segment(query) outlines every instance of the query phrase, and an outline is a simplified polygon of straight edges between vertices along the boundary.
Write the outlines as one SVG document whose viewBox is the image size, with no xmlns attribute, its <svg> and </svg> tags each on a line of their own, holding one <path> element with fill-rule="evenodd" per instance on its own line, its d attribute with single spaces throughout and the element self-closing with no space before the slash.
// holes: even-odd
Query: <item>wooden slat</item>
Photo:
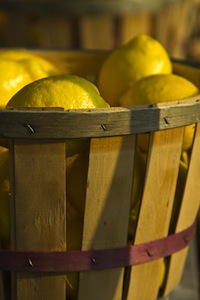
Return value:
<svg viewBox="0 0 200 300">
<path fill-rule="evenodd" d="M 66 180 L 65 175 L 65 148 L 64 143 L 56 143 L 51 140 L 47 141 L 34 141 L 14 140 L 14 144 L 10 149 L 10 154 L 12 159 L 11 168 L 11 191 L 12 195 L 11 210 L 12 232 L 11 236 L 12 242 L 12 249 L 21 250 L 66 250 L 66 205 L 65 184 Z M 25 299 L 34 300 L 53 299 L 66 300 L 65 279 L 63 275 L 59 275 L 30 273 L 14 273 L 12 279 L 12 299 Z M 35 263 L 26 261 L 31 265 Z"/>
<path fill-rule="evenodd" d="M 26 47 L 30 46 L 31 43 L 30 38 L 30 24 L 29 17 L 25 14 L 22 13 L 16 14 L 12 12 L 7 15 L 7 20 L 5 28 L 4 36 L 5 42 L 4 42 L 6 47 Z"/>
<path fill-rule="evenodd" d="M 179 166 L 184 128 L 178 128 L 172 130 L 156 132 L 150 136 L 152 138 L 147 160 L 147 166 L 144 190 L 139 216 L 135 239 L 134 243 L 137 244 L 161 238 L 167 235 L 170 221 L 173 202 Z M 157 260 L 150 263 L 135 266 L 131 268 L 130 282 L 127 299 L 154 300 L 157 298 L 160 281 L 162 260 Z"/>
<path fill-rule="evenodd" d="M 190 161 L 185 189 L 183 197 L 182 203 L 175 232 L 179 232 L 190 226 L 194 221 L 199 209 L 200 203 L 199 191 L 200 175 L 200 159 L 199 155 L 200 143 L 200 124 L 198 124 L 197 127 L 195 138 Z M 164 295 L 167 295 L 179 282 L 181 278 L 186 258 L 188 251 L 188 247 L 183 250 L 173 255 L 170 260 L 169 271 L 166 286 L 164 291 Z"/>
<path fill-rule="evenodd" d="M 101 249 L 126 245 L 127 241 L 127 233 L 130 205 L 133 170 L 134 148 L 134 136 L 122 137 L 98 139 L 92 139 L 90 153 L 89 162 L 88 181 L 85 212 L 84 225 L 83 242 L 82 249 Z M 112 269 L 103 271 L 89 272 L 84 272 L 80 274 L 79 291 L 79 300 L 92 299 L 100 300 L 121 299 L 122 292 L 124 269 Z"/>
<path fill-rule="evenodd" d="M 73 35 L 71 20 L 70 18 L 59 17 L 53 16 L 40 16 L 37 21 L 37 26 L 35 34 L 37 34 L 37 36 L 39 47 L 44 48 L 58 48 L 56 49 L 63 48 L 61 49 L 68 48 L 72 48 L 74 47 L 72 42 L 73 40 L 72 34 Z"/>
<path fill-rule="evenodd" d="M 4 46 L 25 46 L 30 47 L 34 45 L 41 47 L 58 47 L 74 46 L 73 41 L 73 37 L 74 31 L 70 24 L 70 19 L 75 16 L 75 18 L 87 18 L 89 22 L 80 22 L 80 31 L 84 33 L 77 37 L 78 41 L 76 46 L 97 49 L 112 49 L 114 44 L 113 41 L 116 37 L 112 30 L 114 24 L 113 20 L 113 16 L 118 16 L 123 19 L 121 26 L 122 33 L 118 37 L 123 43 L 133 36 L 138 33 L 146 33 L 152 35 L 159 40 L 169 49 L 169 53 L 178 56 L 186 54 L 187 47 L 183 47 L 184 43 L 192 34 L 192 30 L 195 25 L 195 15 L 191 13 L 192 8 L 197 11 L 198 5 L 195 0 L 187 1 L 172 1 L 167 0 L 161 1 L 116 1 L 97 1 L 83 1 L 79 0 L 75 1 L 12 1 L 2 1 L 0 3 L 0 7 L 8 13 L 9 19 L 6 25 L 9 28 L 3 34 L 3 42 Z M 38 34 L 37 39 L 32 35 L 34 26 L 36 30 L 43 29 Z M 150 30 L 153 24 L 155 30 Z M 41 17 L 41 23 L 37 19 Z M 154 13 L 155 19 L 151 18 Z M 23 26 L 24 20 L 27 23 Z"/>
<path fill-rule="evenodd" d="M 120 42 L 121 44 L 125 44 L 126 43 L 136 35 L 139 34 L 151 34 L 151 14 L 146 13 L 144 12 L 145 13 L 136 14 L 124 15 L 120 16 Z"/>
<path fill-rule="evenodd" d="M 187 56 L 187 48 L 185 45 L 192 33 L 192 27 L 194 24 L 193 18 L 195 15 L 191 13 L 193 8 L 195 13 L 195 9 L 194 6 L 196 5 L 195 0 L 190 1 L 179 1 L 167 7 L 155 15 L 154 25 L 155 23 L 154 30 L 155 38 L 159 40 L 164 46 L 167 50 L 170 56 L 179 58 L 183 58 Z M 190 20 L 190 22 L 187 21 Z"/>
<path fill-rule="evenodd" d="M 174 60 L 173 63 L 173 72 L 180 75 L 184 77 L 192 82 L 200 89 L 200 68 L 194 64 L 193 65 L 184 61 L 183 60 L 182 65 L 179 60 Z"/>
<path fill-rule="evenodd" d="M 39 55 L 49 60 L 57 66 L 61 72 L 80 75 L 85 75 L 89 74 L 96 75 L 102 63 L 107 56 L 109 51 L 105 50 L 97 51 L 88 50 L 76 51 L 77 50 L 69 51 L 71 50 L 66 51 L 62 50 L 45 50 L 31 49 L 33 50 L 28 50 L 32 53 Z"/>
<path fill-rule="evenodd" d="M 111 49 L 114 47 L 115 43 L 114 38 L 115 40 L 114 31 L 114 17 L 109 15 L 110 16 L 104 15 L 94 15 L 96 16 L 90 15 L 84 15 L 86 16 L 81 16 L 79 20 L 80 32 L 80 48 L 87 49 Z"/>
</svg>

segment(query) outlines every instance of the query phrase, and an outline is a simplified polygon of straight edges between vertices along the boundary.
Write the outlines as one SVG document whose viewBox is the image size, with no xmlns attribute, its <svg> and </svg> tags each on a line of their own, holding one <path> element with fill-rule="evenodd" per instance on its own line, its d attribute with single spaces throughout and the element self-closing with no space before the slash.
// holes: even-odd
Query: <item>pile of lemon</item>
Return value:
<svg viewBox="0 0 200 300">
<path fill-rule="evenodd" d="M 140 34 L 134 38 L 128 43 L 112 51 L 103 63 L 101 67 L 95 84 L 79 76 L 63 74 L 50 62 L 25 50 L 0 50 L 0 105 L 2 109 L 6 107 L 51 107 L 59 106 L 65 109 L 84 108 L 97 108 L 115 106 L 131 106 L 179 100 L 199 93 L 198 81 L 191 82 L 192 76 L 187 79 L 173 73 L 173 65 L 167 52 L 159 42 L 148 35 Z M 89 141 L 80 142 L 67 142 L 66 162 L 67 170 L 67 187 L 68 211 L 70 215 L 67 220 L 68 232 L 68 250 L 81 250 L 81 245 L 88 163 Z M 1 247 L 9 248 L 9 192 L 10 187 L 9 182 L 8 149 L 2 146 L 0 150 L 0 237 Z M 129 234 L 130 242 L 134 235 L 139 207 L 141 201 L 144 178 L 146 153 L 148 148 L 148 135 L 141 135 L 138 141 L 138 147 L 136 155 L 136 176 L 133 185 L 132 204 L 129 223 Z M 194 132 L 194 125 L 186 127 L 183 145 L 183 155 L 185 159 L 180 162 L 182 170 L 180 177 L 182 183 L 187 169 L 187 152 L 192 144 Z M 68 274 L 66 282 L 69 296 L 76 298 L 78 277 L 74 274 Z"/>
</svg>

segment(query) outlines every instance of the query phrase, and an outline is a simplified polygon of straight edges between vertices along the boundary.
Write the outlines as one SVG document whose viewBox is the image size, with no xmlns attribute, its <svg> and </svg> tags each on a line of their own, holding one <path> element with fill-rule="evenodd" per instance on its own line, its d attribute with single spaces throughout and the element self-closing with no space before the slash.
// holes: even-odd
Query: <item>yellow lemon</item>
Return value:
<svg viewBox="0 0 200 300">
<path fill-rule="evenodd" d="M 175 74 L 159 74 L 145 77 L 141 79 L 131 86 L 121 97 L 119 101 L 120 106 L 128 106 L 148 104 L 155 104 L 161 102 L 165 102 L 178 100 L 182 99 L 198 94 L 199 92 L 198 88 L 194 84 L 183 77 Z M 194 125 L 186 126 L 183 144 L 183 150 L 189 149 L 192 144 L 194 132 Z M 148 145 L 148 135 L 140 135 L 138 139 L 138 143 L 140 147 L 143 151 L 147 151 Z"/>
<path fill-rule="evenodd" d="M 22 60 L 17 61 L 23 66 L 30 76 L 31 77 L 31 81 L 34 81 L 42 78 L 47 77 L 51 75 L 57 75 L 58 73 L 58 71 L 54 70 L 54 73 L 53 70 L 49 71 L 44 69 L 43 67 L 38 60 L 34 59 L 24 59 Z"/>
<path fill-rule="evenodd" d="M 134 84 L 121 96 L 120 101 L 120 106 L 128 106 L 158 103 L 161 102 L 165 102 L 178 100 L 195 95 L 199 92 L 198 88 L 191 82 L 183 77 L 175 74 L 161 74 L 157 75 L 152 75 L 141 79 Z"/>
<path fill-rule="evenodd" d="M 190 149 L 191 145 L 192 145 L 195 129 L 195 124 L 192 124 L 187 126 L 186 125 L 185 130 L 183 144 L 182 148 L 184 149 L 182 150 L 186 150 Z"/>
<path fill-rule="evenodd" d="M 24 107 L 62 107 L 66 110 L 71 109 L 76 109 L 81 108 L 85 109 L 90 108 L 105 107 L 109 107 L 109 106 L 100 95 L 99 91 L 95 85 L 89 81 L 81 77 L 74 75 L 67 75 L 64 74 L 60 75 L 56 75 L 47 77 L 33 82 L 27 85 L 14 95 L 10 100 L 7 105 L 7 107 L 23 106 Z"/>
<path fill-rule="evenodd" d="M 97 85 L 102 96 L 111 106 L 118 106 L 120 96 L 125 92 L 128 87 L 141 78 L 152 74 L 167 73 L 172 73 L 172 65 L 171 61 L 167 52 L 160 42 L 149 36 L 144 34 L 141 34 L 136 36 L 126 44 L 112 51 L 105 60 L 102 65 L 99 72 L 97 81 Z"/>
<path fill-rule="evenodd" d="M 9 194 L 10 190 L 9 175 L 9 153 L 7 148 L 1 147 L 0 148 L 0 243 L 3 249 L 4 248 L 8 248 L 9 246 L 10 232 L 10 221 Z"/>
<path fill-rule="evenodd" d="M 0 50 L 0 92 L 1 96 L 0 101 L 0 108 L 5 107 L 7 103 L 15 93 L 19 91 L 23 87 L 33 81 L 52 75 L 58 74 L 59 72 L 57 68 L 50 62 L 42 58 L 25 51 L 19 50 Z"/>
<path fill-rule="evenodd" d="M 187 151 L 183 151 L 181 154 L 181 161 L 187 170 L 189 163 L 189 155 Z"/>
<path fill-rule="evenodd" d="M 19 62 L 10 60 L 8 59 L 0 59 L 0 96 L 1 94 L 0 101 L 0 108 L 4 108 L 11 97 L 25 85 L 31 82 L 32 80 L 30 75 L 24 67 Z"/>
<path fill-rule="evenodd" d="M 49 76 L 54 75 L 59 73 L 59 71 L 53 63 L 46 59 L 27 50 L 21 49 L 1 49 L 0 52 L 0 59 L 8 59 L 13 61 L 17 61 L 24 65 L 28 64 L 29 66 L 29 61 L 30 61 L 32 73 L 33 77 L 34 77 L 41 72 L 42 72 L 46 75 L 44 76 Z M 39 77 L 37 79 L 41 78 L 43 77 Z"/>
<path fill-rule="evenodd" d="M 41 78 L 42 78 L 59 73 L 58 69 L 50 62 L 43 58 L 24 50 L 12 49 L 2 49 L 0 52 L 0 105 L 1 109 L 5 107 L 14 94 L 16 94 L 21 88 L 30 83 Z M 3 146 L 7 146 L 7 142 L 0 139 L 0 144 Z"/>
<path fill-rule="evenodd" d="M 67 75 L 63 74 L 61 75 L 57 75 L 51 76 L 37 80 L 27 85 L 14 95 L 8 103 L 7 107 L 51 107 L 62 107 L 66 110 L 71 109 L 76 109 L 81 108 L 85 109 L 92 108 L 98 108 L 109 107 L 109 106 L 100 95 L 99 91 L 95 85 L 89 81 L 81 77 L 74 75 Z M 75 141 L 71 142 L 69 141 L 67 145 L 68 147 L 67 151 L 69 156 L 79 152 L 79 146 L 84 146 L 88 142 L 80 141 Z"/>
<path fill-rule="evenodd" d="M 160 285 L 159 285 L 161 289 L 163 286 L 165 281 L 165 277 L 167 266 L 167 264 L 166 259 L 163 259 L 161 263 L 161 268 L 160 281 Z"/>
</svg>

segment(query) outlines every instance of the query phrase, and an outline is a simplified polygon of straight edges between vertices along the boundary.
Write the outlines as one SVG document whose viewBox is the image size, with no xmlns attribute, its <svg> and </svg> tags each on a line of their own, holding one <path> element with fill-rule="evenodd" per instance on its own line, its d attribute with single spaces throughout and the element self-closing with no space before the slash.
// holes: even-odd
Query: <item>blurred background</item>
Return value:
<svg viewBox="0 0 200 300">
<path fill-rule="evenodd" d="M 140 33 L 145 33 L 150 35 L 160 41 L 169 53 L 171 57 L 188 60 L 198 64 L 200 63 L 200 0 L 4 0 L 0 0 L 0 47 L 16 47 L 46 49 L 89 49 L 108 50 L 124 44 L 133 37 Z M 178 291 L 171 295 L 170 299 L 187 299 L 189 300 L 198 299 L 197 288 L 199 281 L 196 268 L 199 263 L 195 253 L 197 253 L 199 258 L 200 247 L 198 238 L 193 247 L 186 266 L 186 270 L 183 277 L 182 288 L 178 287 Z M 195 274 L 195 282 L 193 279 L 193 274 Z M 185 294 L 187 298 L 183 298 Z"/>
<path fill-rule="evenodd" d="M 185 58 L 200 62 L 200 0 L 110 0 L 6 0 L 4 1 L 0 0 L 0 47 L 7 47 L 61 48 L 98 49 L 111 49 L 126 42 L 135 35 L 139 33 L 144 33 L 149 34 L 160 41 L 166 48 L 172 57 L 181 58 Z"/>
</svg>

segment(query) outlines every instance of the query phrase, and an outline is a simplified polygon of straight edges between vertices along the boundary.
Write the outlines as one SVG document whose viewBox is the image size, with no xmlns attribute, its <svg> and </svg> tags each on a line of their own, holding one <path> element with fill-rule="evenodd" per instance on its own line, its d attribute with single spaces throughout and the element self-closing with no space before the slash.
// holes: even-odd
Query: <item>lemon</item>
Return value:
<svg viewBox="0 0 200 300">
<path fill-rule="evenodd" d="M 118 106 L 120 96 L 125 92 L 128 87 L 141 78 L 153 74 L 168 73 L 172 73 L 172 65 L 171 61 L 167 52 L 160 42 L 149 36 L 144 34 L 140 34 L 136 36 L 126 44 L 112 51 L 105 60 L 102 65 L 99 72 L 97 81 L 97 85 L 102 96 L 111 106 Z"/>
<path fill-rule="evenodd" d="M 165 280 L 166 271 L 167 267 L 167 263 L 166 258 L 164 258 L 161 263 L 161 270 L 160 279 L 160 283 L 159 287 L 162 288 L 164 284 Z"/>
<path fill-rule="evenodd" d="M 10 190 L 9 175 L 9 153 L 7 148 L 1 147 L 0 148 L 0 243 L 3 249 L 4 248 L 8 248 L 9 246 L 10 232 L 10 220 L 9 195 Z"/>
<path fill-rule="evenodd" d="M 195 124 L 193 124 L 186 126 L 185 129 L 183 144 L 182 148 L 184 149 L 182 150 L 189 150 L 191 147 L 193 140 L 195 129 Z"/>
<path fill-rule="evenodd" d="M 0 101 L 0 108 L 4 108 L 11 97 L 25 85 L 31 82 L 32 80 L 30 75 L 24 67 L 19 62 L 10 60 L 8 59 L 0 59 L 0 96 L 1 94 Z"/>
<path fill-rule="evenodd" d="M 83 109 L 109 107 L 109 106 L 101 96 L 96 86 L 88 80 L 81 77 L 74 75 L 70 75 L 63 74 L 51 76 L 37 80 L 29 84 L 24 87 L 11 98 L 6 107 L 24 106 L 22 107 L 63 107 L 65 110 L 83 108 Z"/>
<path fill-rule="evenodd" d="M 155 104 L 161 102 L 165 102 L 179 100 L 198 94 L 199 90 L 194 84 L 185 78 L 181 76 L 174 74 L 160 74 L 156 75 L 151 75 L 143 78 L 139 80 L 128 89 L 121 97 L 119 101 L 120 106 L 128 106 L 148 104 Z M 183 150 L 189 149 L 192 144 L 194 133 L 194 125 L 190 124 L 192 125 L 186 126 L 185 131 L 183 143 Z M 147 151 L 148 145 L 148 135 L 140 135 L 138 139 L 138 143 L 142 151 Z"/>
<path fill-rule="evenodd" d="M 127 106 L 138 105 L 149 104 L 179 100 L 197 94 L 199 91 L 197 87 L 193 83 L 181 76 L 174 74 L 160 74 L 158 75 L 153 75 L 143 78 L 134 84 L 121 96 L 120 101 L 120 105 Z"/>
<path fill-rule="evenodd" d="M 75 75 L 67 75 L 63 74 L 61 75 L 57 75 L 51 76 L 37 80 L 27 85 L 14 95 L 8 103 L 6 107 L 63 107 L 65 110 L 83 108 L 83 109 L 109 107 L 109 106 L 100 95 L 99 91 L 95 85 L 86 79 Z M 74 154 L 79 152 L 80 147 L 85 147 L 85 143 L 87 146 L 87 141 L 81 141 L 77 140 L 77 141 L 68 142 L 67 146 L 68 156 L 74 155 Z"/>
<path fill-rule="evenodd" d="M 25 69 L 28 73 L 31 78 L 31 82 L 42 78 L 47 77 L 51 75 L 55 75 L 59 73 L 55 69 L 54 73 L 53 70 L 49 71 L 44 69 L 40 62 L 35 59 L 24 59 L 19 61 L 18 61 Z"/>
<path fill-rule="evenodd" d="M 187 151 L 183 151 L 181 154 L 181 161 L 186 168 L 187 170 L 189 163 L 189 155 Z"/>
<path fill-rule="evenodd" d="M 25 51 L 19 50 L 0 50 L 0 96 L 1 94 L 0 103 L 0 108 L 4 108 L 13 95 L 26 85 L 38 79 L 59 73 L 56 67 L 45 59 L 36 56 L 29 53 Z"/>
<path fill-rule="evenodd" d="M 49 76 L 54 75 L 59 73 L 59 71 L 53 63 L 46 59 L 40 56 L 23 49 L 4 49 L 0 50 L 0 59 L 8 59 L 14 61 L 18 61 L 22 64 L 27 65 L 25 64 L 29 64 L 29 60 L 33 66 L 31 67 L 34 72 L 33 73 L 33 78 L 38 72 L 42 72 L 46 74 L 45 76 Z"/>
</svg>

